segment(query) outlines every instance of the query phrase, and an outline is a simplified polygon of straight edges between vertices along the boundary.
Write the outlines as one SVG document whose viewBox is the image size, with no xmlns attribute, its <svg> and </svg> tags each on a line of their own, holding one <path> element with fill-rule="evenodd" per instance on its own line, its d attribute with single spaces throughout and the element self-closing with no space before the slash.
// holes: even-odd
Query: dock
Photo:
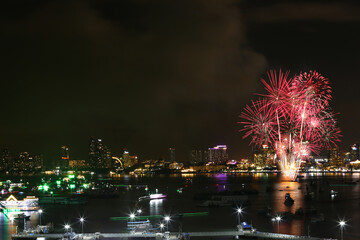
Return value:
<svg viewBox="0 0 360 240">
<path fill-rule="evenodd" d="M 178 235 L 193 237 L 215 237 L 228 236 L 235 237 L 237 236 L 242 238 L 263 239 L 280 239 L 289 240 L 293 239 L 302 240 L 337 240 L 335 239 L 325 238 L 321 238 L 305 236 L 301 236 L 284 234 L 264 232 L 255 231 L 251 232 L 239 231 L 210 231 L 208 232 L 197 232 L 175 233 L 170 233 L 170 236 L 180 236 Z M 76 239 L 97 239 L 116 238 L 120 239 L 143 238 L 161 238 L 166 239 L 165 234 L 163 233 L 86 233 L 84 234 L 76 234 Z M 25 233 L 21 234 L 13 234 L 11 239 L 34 239 L 42 237 L 48 239 L 60 239 L 64 237 L 64 234 L 30 234 Z M 177 239 L 172 237 L 171 237 L 171 239 Z"/>
</svg>

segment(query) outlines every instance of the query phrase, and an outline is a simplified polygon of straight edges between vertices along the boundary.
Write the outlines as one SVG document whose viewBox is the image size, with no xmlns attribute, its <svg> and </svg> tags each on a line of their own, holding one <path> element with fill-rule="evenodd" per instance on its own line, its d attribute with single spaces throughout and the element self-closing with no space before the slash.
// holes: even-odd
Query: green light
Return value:
<svg viewBox="0 0 360 240">
<path fill-rule="evenodd" d="M 88 184 L 83 184 L 83 186 L 86 190 L 88 188 Z"/>
<path fill-rule="evenodd" d="M 43 186 L 41 184 L 39 187 L 38 185 L 38 190 L 43 190 Z"/>
<path fill-rule="evenodd" d="M 68 178 L 71 179 L 76 177 L 73 175 L 69 175 Z"/>
<path fill-rule="evenodd" d="M 9 209 L 4 209 L 3 211 L 5 214 L 10 213 L 16 212 L 20 212 L 20 209 L 11 208 Z"/>
<path fill-rule="evenodd" d="M 208 215 L 208 212 L 198 212 L 194 213 L 183 213 L 182 216 L 185 217 L 200 216 L 204 216 Z"/>
<path fill-rule="evenodd" d="M 56 181 L 57 185 L 61 185 L 61 181 L 59 180 Z"/>
<path fill-rule="evenodd" d="M 151 215 L 149 216 L 136 216 L 136 219 L 141 220 L 152 219 L 150 218 L 160 219 L 164 217 L 161 215 Z M 110 219 L 113 221 L 124 220 L 128 220 L 131 218 L 127 217 L 111 217 Z"/>
<path fill-rule="evenodd" d="M 75 189 L 76 185 L 75 187 L 75 184 L 70 184 L 69 187 L 71 189 Z"/>
<path fill-rule="evenodd" d="M 45 185 L 44 184 L 43 189 L 44 191 L 48 191 L 49 190 L 49 186 Z"/>
</svg>

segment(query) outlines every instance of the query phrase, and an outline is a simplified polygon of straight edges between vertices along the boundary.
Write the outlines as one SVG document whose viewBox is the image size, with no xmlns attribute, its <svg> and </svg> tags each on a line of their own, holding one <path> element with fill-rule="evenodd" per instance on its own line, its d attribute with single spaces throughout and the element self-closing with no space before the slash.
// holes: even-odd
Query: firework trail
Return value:
<svg viewBox="0 0 360 240">
<path fill-rule="evenodd" d="M 248 137 L 252 140 L 249 142 L 257 147 L 264 145 L 272 147 L 276 152 L 276 158 L 283 173 L 292 179 L 296 177 L 301 161 L 306 159 L 311 152 L 318 153 L 323 148 L 329 148 L 339 142 L 341 136 L 335 116 L 329 105 L 332 98 L 329 80 L 317 72 L 313 71 L 301 73 L 289 79 L 289 72 L 284 73 L 280 70 L 278 74 L 274 71 L 268 72 L 268 81 L 261 79 L 266 91 L 266 94 L 258 94 L 260 98 L 245 107 L 243 112 L 240 114 L 240 118 L 245 119 L 240 123 L 244 126 L 240 131 L 244 132 L 243 139 Z"/>
</svg>

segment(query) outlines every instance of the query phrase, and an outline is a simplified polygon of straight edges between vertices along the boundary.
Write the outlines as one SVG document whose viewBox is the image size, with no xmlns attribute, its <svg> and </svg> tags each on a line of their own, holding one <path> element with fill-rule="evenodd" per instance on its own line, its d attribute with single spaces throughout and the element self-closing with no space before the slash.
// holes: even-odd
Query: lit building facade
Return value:
<svg viewBox="0 0 360 240">
<path fill-rule="evenodd" d="M 176 161 L 175 156 L 175 148 L 171 147 L 170 149 L 169 147 L 170 155 L 170 162 L 173 163 Z"/>
<path fill-rule="evenodd" d="M 4 148 L 2 151 L 1 157 L 0 168 L 1 170 L 5 170 L 5 171 L 9 170 L 9 168 L 11 165 L 11 159 L 10 155 L 9 150 L 8 148 Z"/>
<path fill-rule="evenodd" d="M 127 150 L 124 150 L 122 158 L 123 164 L 125 168 L 129 168 L 137 164 L 138 162 L 138 157 L 136 155 L 132 156 L 130 154 Z"/>
<path fill-rule="evenodd" d="M 262 147 L 254 152 L 253 157 L 253 161 L 256 167 L 260 168 L 269 167 L 276 165 L 275 156 L 275 150 L 268 147 L 268 145 L 262 145 Z"/>
<path fill-rule="evenodd" d="M 195 165 L 202 164 L 205 162 L 204 159 L 203 151 L 199 150 L 192 150 L 190 153 L 190 163 Z"/>
<path fill-rule="evenodd" d="M 112 164 L 112 159 L 110 149 L 105 145 L 103 143 L 102 139 L 96 139 L 92 137 L 90 138 L 89 147 L 89 160 L 88 164 L 91 169 L 103 169 L 110 168 Z"/>
<path fill-rule="evenodd" d="M 227 162 L 228 158 L 227 150 L 227 146 L 225 145 L 218 145 L 216 146 L 208 149 L 209 153 L 209 162 L 212 162 L 216 164 L 223 164 Z"/>
<path fill-rule="evenodd" d="M 60 164 L 59 164 L 61 168 L 65 168 L 69 167 L 69 162 L 70 158 L 69 149 L 67 146 L 62 146 L 61 149 L 61 155 Z"/>
<path fill-rule="evenodd" d="M 333 148 L 329 149 L 328 153 L 329 165 L 333 167 L 340 167 L 344 165 L 344 160 L 345 154 L 340 152 L 338 147 Z"/>
</svg>

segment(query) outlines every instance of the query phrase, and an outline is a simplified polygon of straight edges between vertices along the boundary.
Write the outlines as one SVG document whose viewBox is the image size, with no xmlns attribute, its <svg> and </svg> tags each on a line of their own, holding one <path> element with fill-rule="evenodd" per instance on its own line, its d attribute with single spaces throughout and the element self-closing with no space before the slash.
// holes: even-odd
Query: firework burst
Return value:
<svg viewBox="0 0 360 240">
<path fill-rule="evenodd" d="M 318 153 L 323 148 L 328 148 L 336 144 L 341 136 L 339 127 L 337 127 L 335 115 L 330 108 L 329 103 L 332 98 L 329 80 L 316 71 L 312 71 L 301 73 L 289 79 L 289 72 L 284 73 L 280 70 L 278 74 L 274 71 L 270 71 L 268 74 L 269 81 L 261 80 L 264 85 L 267 94 L 258 94 L 260 99 L 245 107 L 239 117 L 245 120 L 240 122 L 243 126 L 242 132 L 244 132 L 243 138 L 251 138 L 250 143 L 258 147 L 265 144 L 276 150 L 276 158 L 283 173 L 292 179 L 296 177 L 297 172 L 300 167 L 301 161 L 306 159 L 311 152 Z"/>
</svg>

